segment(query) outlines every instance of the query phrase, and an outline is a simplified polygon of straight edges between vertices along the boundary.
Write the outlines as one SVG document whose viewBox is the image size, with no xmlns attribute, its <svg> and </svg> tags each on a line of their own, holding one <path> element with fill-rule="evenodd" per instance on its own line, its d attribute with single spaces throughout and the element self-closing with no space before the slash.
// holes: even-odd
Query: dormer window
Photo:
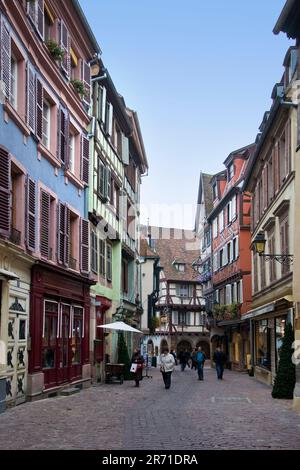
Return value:
<svg viewBox="0 0 300 470">
<path fill-rule="evenodd" d="M 227 181 L 230 182 L 234 175 L 234 166 L 233 162 L 228 166 L 227 171 Z"/>
<path fill-rule="evenodd" d="M 287 87 L 291 81 L 295 73 L 297 67 L 298 59 L 298 49 L 295 47 L 289 49 L 286 56 L 284 61 L 285 71 L 285 86 Z"/>
<path fill-rule="evenodd" d="M 175 269 L 180 272 L 185 272 L 185 265 L 186 264 L 182 263 L 175 262 L 174 265 Z"/>
</svg>

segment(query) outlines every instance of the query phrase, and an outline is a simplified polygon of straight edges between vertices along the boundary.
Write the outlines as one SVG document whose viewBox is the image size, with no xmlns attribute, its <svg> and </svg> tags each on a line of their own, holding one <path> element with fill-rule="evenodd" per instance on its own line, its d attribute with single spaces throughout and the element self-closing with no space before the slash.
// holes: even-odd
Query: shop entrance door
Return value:
<svg viewBox="0 0 300 470">
<path fill-rule="evenodd" d="M 70 366 L 70 340 L 69 342 L 70 334 L 71 309 L 70 305 L 65 304 L 61 304 L 61 342 L 60 373 L 59 373 L 61 381 L 64 383 L 69 381 L 70 377 L 69 378 Z"/>
</svg>

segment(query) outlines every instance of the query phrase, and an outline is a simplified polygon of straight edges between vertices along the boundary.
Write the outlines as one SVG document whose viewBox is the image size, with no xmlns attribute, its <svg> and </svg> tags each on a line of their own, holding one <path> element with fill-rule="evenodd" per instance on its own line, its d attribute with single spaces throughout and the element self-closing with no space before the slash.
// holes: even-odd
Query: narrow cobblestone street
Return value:
<svg viewBox="0 0 300 470">
<path fill-rule="evenodd" d="M 58 397 L 25 404 L 8 410 L 0 418 L 0 449 L 102 449 L 106 450 L 129 449 L 162 450 L 241 449 L 300 449 L 300 416 L 291 410 L 292 401 L 272 400 L 269 388 L 244 374 L 226 371 L 224 381 L 217 381 L 214 370 L 206 367 L 204 382 L 198 381 L 196 372 L 188 369 L 182 372 L 177 368 L 172 377 L 172 386 L 170 390 L 165 390 L 158 370 L 151 370 L 152 378 L 144 378 L 139 389 L 134 388 L 133 382 L 126 382 L 122 385 L 116 384 L 95 386 L 69 397 Z"/>
</svg>

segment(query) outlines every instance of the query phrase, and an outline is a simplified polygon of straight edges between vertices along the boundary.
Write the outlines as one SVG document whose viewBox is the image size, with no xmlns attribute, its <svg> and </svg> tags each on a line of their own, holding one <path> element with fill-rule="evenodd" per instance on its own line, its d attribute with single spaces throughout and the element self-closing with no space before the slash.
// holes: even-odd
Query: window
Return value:
<svg viewBox="0 0 300 470">
<path fill-rule="evenodd" d="M 186 312 L 178 312 L 178 325 L 182 325 L 183 326 L 187 325 L 187 323 Z"/>
<path fill-rule="evenodd" d="M 97 274 L 98 272 L 98 239 L 97 235 L 93 229 L 91 232 L 91 268 L 93 272 Z"/>
<path fill-rule="evenodd" d="M 278 366 L 280 359 L 280 355 L 282 347 L 284 334 L 285 330 L 286 320 L 287 322 L 287 316 L 281 316 L 283 317 L 276 318 L 275 321 L 275 337 L 276 363 L 276 367 L 278 370 Z"/>
<path fill-rule="evenodd" d="M 276 263 L 275 259 L 270 259 L 269 263 L 270 273 L 270 281 L 271 283 L 275 281 L 276 279 Z M 271 254 L 275 254 L 275 235 L 274 230 L 268 234 L 269 244 L 269 253 Z"/>
<path fill-rule="evenodd" d="M 252 277 L 253 293 L 256 293 L 258 290 L 258 255 L 257 253 L 253 253 L 253 275 Z"/>
<path fill-rule="evenodd" d="M 43 105 L 43 125 L 42 142 L 44 146 L 48 149 L 50 149 L 50 106 L 48 102 L 44 100 Z"/>
<path fill-rule="evenodd" d="M 75 135 L 71 133 L 70 132 L 69 145 L 69 168 L 72 173 L 76 172 L 75 171 Z"/>
<path fill-rule="evenodd" d="M 217 182 L 215 182 L 212 187 L 213 193 L 213 200 L 215 200 L 218 196 L 217 186 Z"/>
<path fill-rule="evenodd" d="M 224 229 L 224 212 L 223 209 L 219 215 L 219 226 L 220 234 Z"/>
<path fill-rule="evenodd" d="M 266 286 L 266 263 L 264 257 L 260 257 L 260 275 L 261 285 L 261 289 L 264 289 Z"/>
<path fill-rule="evenodd" d="M 70 212 L 70 253 L 69 266 L 71 269 L 78 270 L 79 266 L 78 262 L 79 256 L 79 250 L 78 241 L 80 229 L 80 219 L 78 215 L 72 212 Z"/>
<path fill-rule="evenodd" d="M 262 320 L 256 323 L 256 364 L 263 367 L 268 368 L 266 369 L 271 370 L 271 329 L 269 324 L 270 320 Z"/>
<path fill-rule="evenodd" d="M 17 61 L 12 55 L 11 58 L 10 79 L 10 92 L 9 101 L 13 108 L 17 109 L 17 90 L 18 84 L 17 80 L 18 74 L 18 66 Z"/>
<path fill-rule="evenodd" d="M 224 264 L 224 262 L 223 249 L 221 249 L 219 253 L 219 267 L 222 268 Z"/>
<path fill-rule="evenodd" d="M 50 39 L 54 39 L 55 33 L 53 30 L 54 23 L 55 21 L 54 17 L 47 6 L 45 4 L 44 15 L 44 37 L 46 42 L 50 40 Z"/>
<path fill-rule="evenodd" d="M 229 225 L 231 223 L 232 219 L 232 201 L 228 201 L 230 202 L 227 205 L 227 224 Z"/>
<path fill-rule="evenodd" d="M 232 249 L 231 251 L 232 246 L 231 242 L 227 244 L 227 262 L 230 263 L 231 263 L 232 259 Z"/>
<path fill-rule="evenodd" d="M 228 166 L 227 173 L 227 178 L 228 182 L 233 178 L 234 174 L 234 164 L 232 163 Z"/>
<path fill-rule="evenodd" d="M 122 291 L 124 294 L 128 294 L 128 264 L 127 260 L 122 259 Z"/>
<path fill-rule="evenodd" d="M 233 246 L 232 247 L 232 259 L 235 260 L 237 259 L 239 255 L 238 238 L 239 237 L 235 237 L 232 242 Z"/>
<path fill-rule="evenodd" d="M 106 169 L 100 157 L 98 157 L 98 193 L 101 197 L 105 198 L 107 194 L 106 189 Z"/>
<path fill-rule="evenodd" d="M 289 222 L 288 215 L 285 216 L 280 219 L 280 239 L 281 253 L 284 254 L 289 254 Z M 281 265 L 281 269 L 282 275 L 286 274 L 286 273 L 290 272 L 290 264 L 287 262 Z"/>
<path fill-rule="evenodd" d="M 106 249 L 107 258 L 106 261 L 106 270 L 107 280 L 110 281 L 112 280 L 112 246 L 108 243 L 107 242 Z"/>
<path fill-rule="evenodd" d="M 185 264 L 181 263 L 175 263 L 174 266 L 177 271 L 181 272 L 185 272 Z"/>
<path fill-rule="evenodd" d="M 20 204 L 20 200 L 22 199 L 24 192 L 24 179 L 23 175 L 19 169 L 13 163 L 11 166 L 11 197 L 10 201 L 11 215 L 10 220 L 11 224 L 10 231 L 10 240 L 17 245 L 21 245 L 21 235 L 23 227 L 23 223 L 24 219 L 23 211 Z"/>
<path fill-rule="evenodd" d="M 176 284 L 176 295 L 180 297 L 192 297 L 193 295 L 193 286 L 192 286 L 188 284 Z"/>
<path fill-rule="evenodd" d="M 45 301 L 44 314 L 43 334 L 42 343 L 42 369 L 51 369 L 56 367 L 56 346 L 58 331 L 58 311 L 59 305 L 55 302 Z"/>
<path fill-rule="evenodd" d="M 217 238 L 218 234 L 218 221 L 216 217 L 213 221 L 212 227 L 213 229 L 213 238 Z"/>
<path fill-rule="evenodd" d="M 99 272 L 101 276 L 105 276 L 105 255 L 106 247 L 105 240 L 99 239 Z"/>
<path fill-rule="evenodd" d="M 72 354 L 72 365 L 81 364 L 81 358 L 82 354 L 81 353 L 82 339 L 84 336 L 83 330 L 84 326 L 83 321 L 83 313 L 84 311 L 82 307 L 73 306 L 73 311 L 72 334 L 71 342 Z"/>
</svg>

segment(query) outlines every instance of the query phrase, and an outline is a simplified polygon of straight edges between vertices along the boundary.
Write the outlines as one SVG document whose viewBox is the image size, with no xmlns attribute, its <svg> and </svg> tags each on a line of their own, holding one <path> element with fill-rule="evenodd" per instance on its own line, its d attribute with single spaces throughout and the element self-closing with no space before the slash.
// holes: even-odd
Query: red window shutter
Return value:
<svg viewBox="0 0 300 470">
<path fill-rule="evenodd" d="M 31 65 L 27 62 L 27 124 L 31 131 L 34 133 L 36 132 L 35 125 L 36 112 L 35 111 L 35 72 Z"/>
<path fill-rule="evenodd" d="M 4 84 L 4 91 L 5 95 L 9 100 L 10 94 L 10 90 L 11 86 L 10 82 L 11 72 L 11 40 L 9 32 L 6 27 L 2 21 L 1 28 L 1 79 Z"/>
<path fill-rule="evenodd" d="M 40 224 L 40 247 L 41 255 L 49 260 L 49 246 L 50 224 L 50 195 L 46 192 L 42 190 L 41 193 L 41 198 L 40 205 L 41 203 Z"/>
<path fill-rule="evenodd" d="M 84 183 L 88 185 L 89 183 L 89 139 L 82 135 L 81 138 L 81 178 Z"/>
<path fill-rule="evenodd" d="M 11 179 L 11 162 L 9 153 L 4 148 L 0 146 L 0 235 L 7 237 L 9 236 L 10 228 L 11 211 L 10 210 L 10 201 Z"/>
<path fill-rule="evenodd" d="M 274 168 L 274 179 L 275 189 L 275 193 L 277 193 L 279 189 L 279 187 L 280 181 L 279 183 L 280 177 L 280 167 L 279 150 L 279 146 L 278 141 L 275 146 L 275 148 L 274 153 L 275 151 L 274 158 L 275 163 Z"/>
<path fill-rule="evenodd" d="M 60 36 L 61 46 L 64 51 L 64 56 L 61 63 L 62 68 L 66 73 L 69 77 L 70 76 L 71 68 L 71 59 L 70 55 L 71 43 L 71 39 L 67 28 L 64 22 L 61 19 L 61 25 Z"/>
<path fill-rule="evenodd" d="M 42 140 L 43 134 L 43 108 L 44 94 L 42 82 L 37 78 L 36 81 L 36 136 L 41 140 Z"/>
<path fill-rule="evenodd" d="M 88 104 L 90 104 L 91 84 L 91 73 L 89 64 L 84 61 L 82 61 L 82 72 L 81 70 L 82 76 L 82 80 L 84 84 L 85 88 L 85 90 L 84 101 Z"/>
<path fill-rule="evenodd" d="M 36 27 L 38 32 L 42 39 L 44 39 L 44 0 L 38 0 L 37 8 Z"/>
<path fill-rule="evenodd" d="M 88 220 L 82 219 L 81 220 L 81 272 L 85 274 L 89 274 L 89 224 Z"/>
<path fill-rule="evenodd" d="M 32 178 L 28 177 L 27 180 L 27 196 L 26 200 L 27 204 L 27 229 L 26 238 L 27 248 L 31 251 L 35 251 L 36 247 L 36 217 L 35 213 L 36 205 L 36 187 L 35 182 Z"/>
<path fill-rule="evenodd" d="M 286 147 L 285 149 L 286 169 L 286 175 L 289 175 L 291 171 L 291 122 L 289 118 L 285 128 L 285 143 Z"/>
</svg>

